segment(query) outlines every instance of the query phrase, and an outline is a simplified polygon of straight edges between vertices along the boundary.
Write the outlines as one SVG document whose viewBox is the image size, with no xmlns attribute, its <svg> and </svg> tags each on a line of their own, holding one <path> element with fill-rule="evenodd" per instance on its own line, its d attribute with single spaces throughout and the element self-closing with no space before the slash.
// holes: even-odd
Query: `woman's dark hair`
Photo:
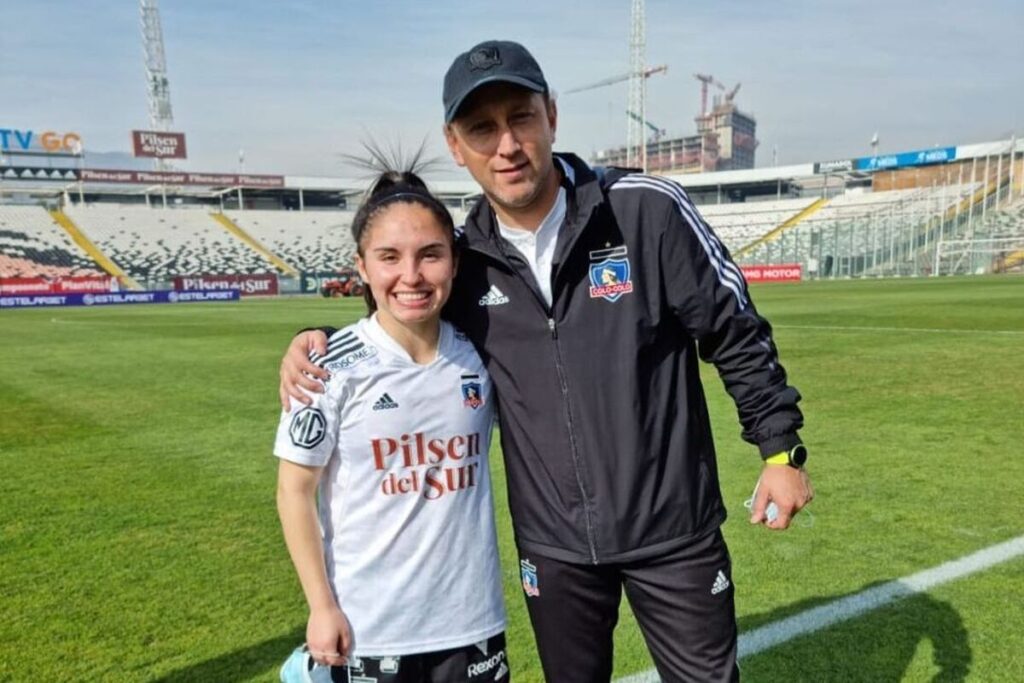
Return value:
<svg viewBox="0 0 1024 683">
<path fill-rule="evenodd" d="M 377 173 L 375 179 L 358 209 L 351 225 L 351 233 L 360 257 L 364 256 L 363 240 L 374 221 L 387 207 L 399 202 L 417 204 L 429 210 L 450 237 L 453 253 L 456 245 L 454 223 L 450 212 L 439 199 L 432 194 L 418 174 L 436 164 L 437 160 L 423 160 L 424 147 L 423 143 L 408 161 L 403 161 L 401 149 L 385 150 L 372 142 L 364 142 L 363 146 L 368 154 L 367 158 L 344 155 L 349 163 Z M 364 284 L 364 297 L 370 314 L 378 309 L 368 283 Z"/>
</svg>

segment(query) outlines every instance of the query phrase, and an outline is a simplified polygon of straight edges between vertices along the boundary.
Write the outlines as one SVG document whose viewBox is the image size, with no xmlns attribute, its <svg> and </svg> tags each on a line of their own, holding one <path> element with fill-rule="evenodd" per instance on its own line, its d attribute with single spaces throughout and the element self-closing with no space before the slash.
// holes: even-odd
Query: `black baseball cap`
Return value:
<svg viewBox="0 0 1024 683">
<path fill-rule="evenodd" d="M 548 86 L 538 63 L 525 47 L 516 42 L 491 40 L 480 43 L 456 58 L 445 75 L 443 93 L 443 101 L 445 112 L 445 122 L 450 123 L 467 97 L 480 86 L 493 82 L 506 82 L 515 84 L 543 94 L 548 93 Z"/>
</svg>

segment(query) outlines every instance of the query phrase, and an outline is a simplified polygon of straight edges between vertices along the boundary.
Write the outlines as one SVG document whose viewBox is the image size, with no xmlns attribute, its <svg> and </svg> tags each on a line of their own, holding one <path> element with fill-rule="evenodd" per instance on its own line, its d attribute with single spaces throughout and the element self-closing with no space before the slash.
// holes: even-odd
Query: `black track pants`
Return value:
<svg viewBox="0 0 1024 683">
<path fill-rule="evenodd" d="M 737 633 L 730 559 L 721 531 L 716 531 L 672 553 L 642 561 L 609 565 L 576 565 L 519 553 L 526 600 L 546 680 L 550 683 L 608 683 L 612 674 L 613 637 L 623 587 L 659 673 L 664 683 L 739 681 L 739 672 L 736 663 Z"/>
</svg>

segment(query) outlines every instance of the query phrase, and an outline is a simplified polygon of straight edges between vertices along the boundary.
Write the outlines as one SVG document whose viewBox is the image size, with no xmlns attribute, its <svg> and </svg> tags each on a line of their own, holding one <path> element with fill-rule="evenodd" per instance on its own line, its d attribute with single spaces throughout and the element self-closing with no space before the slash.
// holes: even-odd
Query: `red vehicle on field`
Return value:
<svg viewBox="0 0 1024 683">
<path fill-rule="evenodd" d="M 365 290 L 365 286 L 356 270 L 352 269 L 343 269 L 338 272 L 337 278 L 324 281 L 321 286 L 320 293 L 324 298 L 351 297 L 358 297 L 363 296 Z"/>
</svg>

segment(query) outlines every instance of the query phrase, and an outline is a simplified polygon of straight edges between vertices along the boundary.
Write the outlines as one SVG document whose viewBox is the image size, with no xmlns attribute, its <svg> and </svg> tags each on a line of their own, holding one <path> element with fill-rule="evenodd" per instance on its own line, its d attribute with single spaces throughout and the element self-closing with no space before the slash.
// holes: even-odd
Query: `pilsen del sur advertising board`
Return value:
<svg viewBox="0 0 1024 683">
<path fill-rule="evenodd" d="M 140 157 L 164 159 L 187 159 L 185 135 L 181 133 L 172 132 L 132 130 L 133 153 L 135 157 Z"/>
<path fill-rule="evenodd" d="M 284 176 L 261 175 L 147 171 L 82 169 L 75 173 L 80 181 L 110 184 L 182 185 L 218 187 L 284 188 Z"/>
<path fill-rule="evenodd" d="M 256 274 L 228 275 L 204 274 L 192 276 L 178 276 L 173 279 L 174 289 L 178 291 L 195 290 L 238 290 L 241 296 L 265 296 L 278 294 L 278 283 L 277 276 L 273 274 Z"/>
</svg>

